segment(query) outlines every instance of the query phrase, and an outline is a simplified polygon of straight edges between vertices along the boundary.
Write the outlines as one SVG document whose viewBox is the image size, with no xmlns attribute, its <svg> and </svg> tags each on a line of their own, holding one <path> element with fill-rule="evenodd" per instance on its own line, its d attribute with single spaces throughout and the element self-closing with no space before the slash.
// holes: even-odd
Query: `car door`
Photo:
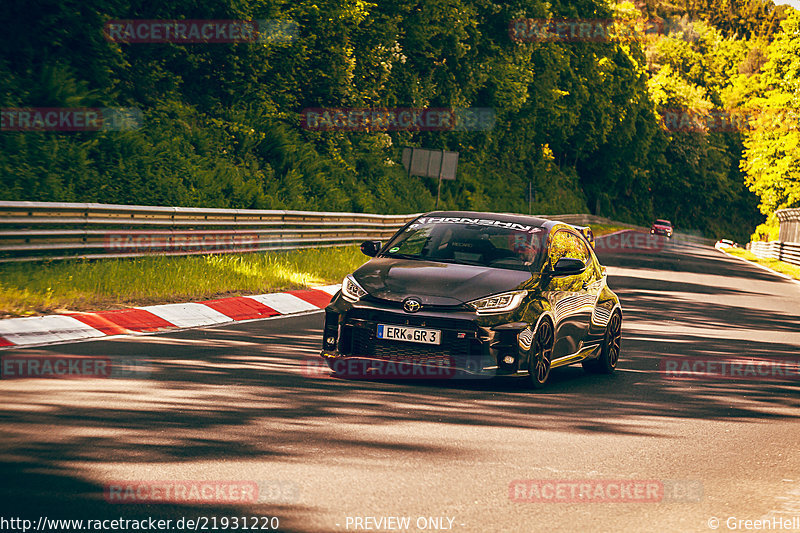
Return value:
<svg viewBox="0 0 800 533">
<path fill-rule="evenodd" d="M 567 257 L 581 260 L 587 267 L 581 274 L 566 276 L 551 276 L 544 294 L 551 306 L 555 323 L 555 335 L 553 360 L 568 356 L 580 350 L 588 334 L 591 315 L 602 281 L 599 277 L 599 272 L 585 241 L 582 237 L 568 229 L 561 229 L 552 234 L 548 250 L 548 262 L 551 270 L 559 259 Z"/>
</svg>

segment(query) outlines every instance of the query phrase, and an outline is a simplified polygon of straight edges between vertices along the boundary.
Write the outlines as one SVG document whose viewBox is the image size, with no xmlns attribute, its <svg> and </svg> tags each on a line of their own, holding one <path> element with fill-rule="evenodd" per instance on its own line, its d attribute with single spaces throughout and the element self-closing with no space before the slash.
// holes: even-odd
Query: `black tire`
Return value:
<svg viewBox="0 0 800 533">
<path fill-rule="evenodd" d="M 596 359 L 582 362 L 583 368 L 588 372 L 592 373 L 609 374 L 613 373 L 619 360 L 621 340 L 621 328 L 622 318 L 621 313 L 615 311 L 612 315 L 607 325 L 602 344 L 600 356 Z"/>
<path fill-rule="evenodd" d="M 530 357 L 528 366 L 529 374 L 526 383 L 530 388 L 537 389 L 543 388 L 546 384 L 550 374 L 554 339 L 554 332 L 552 323 L 547 319 L 543 319 L 540 323 L 535 333 Z"/>
</svg>

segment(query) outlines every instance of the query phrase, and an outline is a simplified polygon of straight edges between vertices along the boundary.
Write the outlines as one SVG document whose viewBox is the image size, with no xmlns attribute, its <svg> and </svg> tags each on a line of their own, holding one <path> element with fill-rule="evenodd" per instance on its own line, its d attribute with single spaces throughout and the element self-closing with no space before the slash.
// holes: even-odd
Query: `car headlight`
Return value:
<svg viewBox="0 0 800 533">
<path fill-rule="evenodd" d="M 343 279 L 341 290 L 342 295 L 348 302 L 357 302 L 361 298 L 367 294 L 367 291 L 362 288 L 350 274 Z"/>
<path fill-rule="evenodd" d="M 527 291 L 515 291 L 493 295 L 466 303 L 475 310 L 479 314 L 487 314 L 502 313 L 510 311 L 518 307 L 527 293 Z"/>
</svg>

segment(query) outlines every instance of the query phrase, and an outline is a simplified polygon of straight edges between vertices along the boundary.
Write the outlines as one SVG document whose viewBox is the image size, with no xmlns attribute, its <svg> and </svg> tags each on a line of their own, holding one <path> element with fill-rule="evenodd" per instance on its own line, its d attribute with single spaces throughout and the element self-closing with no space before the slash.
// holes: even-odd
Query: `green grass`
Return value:
<svg viewBox="0 0 800 533">
<path fill-rule="evenodd" d="M 742 248 L 730 248 L 726 249 L 723 249 L 724 252 L 762 265 L 781 273 L 789 276 L 797 280 L 800 280 L 800 266 L 773 259 L 765 259 L 759 258 L 749 251 Z"/>
<path fill-rule="evenodd" d="M 589 227 L 591 228 L 595 238 L 600 236 L 609 234 L 617 231 L 626 230 L 631 228 L 627 226 L 612 225 L 606 224 L 591 224 Z"/>
<path fill-rule="evenodd" d="M 0 263 L 0 317 L 19 316 L 70 311 L 95 311 L 161 303 L 211 299 L 221 297 L 264 293 L 336 283 L 368 259 L 360 251 L 358 245 L 280 252 L 192 256 L 184 257 L 157 256 L 127 259 L 75 260 L 28 263 Z"/>
</svg>

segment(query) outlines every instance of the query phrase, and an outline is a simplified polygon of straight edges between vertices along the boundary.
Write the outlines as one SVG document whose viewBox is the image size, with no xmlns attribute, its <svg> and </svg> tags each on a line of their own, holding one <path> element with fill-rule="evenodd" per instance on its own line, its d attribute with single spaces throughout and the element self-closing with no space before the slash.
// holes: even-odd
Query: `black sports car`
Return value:
<svg viewBox="0 0 800 533">
<path fill-rule="evenodd" d="M 432 212 L 418 217 L 398 231 L 383 247 L 379 241 L 365 241 L 360 249 L 373 258 L 344 279 L 342 286 L 325 310 L 322 356 L 336 374 L 384 377 L 425 377 L 520 376 L 537 388 L 545 384 L 552 368 L 579 362 L 590 372 L 612 373 L 619 359 L 622 313 L 618 297 L 607 287 L 605 269 L 600 265 L 587 238 L 576 228 L 566 224 L 527 216 L 468 212 Z"/>
</svg>

